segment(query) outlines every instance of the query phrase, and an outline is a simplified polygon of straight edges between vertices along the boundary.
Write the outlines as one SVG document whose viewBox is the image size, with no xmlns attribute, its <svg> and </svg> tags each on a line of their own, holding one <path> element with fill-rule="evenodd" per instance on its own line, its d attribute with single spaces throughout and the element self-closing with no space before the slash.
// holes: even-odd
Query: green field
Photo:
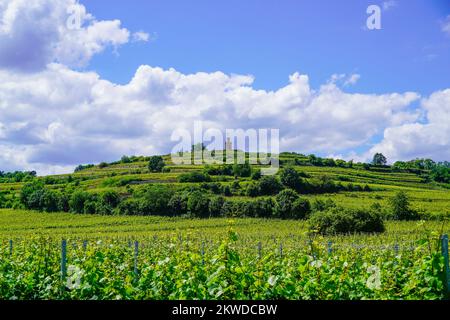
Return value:
<svg viewBox="0 0 450 320">
<path fill-rule="evenodd" d="M 233 219 L 228 218 L 195 219 L 175 217 L 79 215 L 71 213 L 44 213 L 20 210 L 2 209 L 0 213 L 0 238 L 4 241 L 12 239 L 17 240 L 25 240 L 29 238 L 44 237 L 59 240 L 63 238 L 79 240 L 108 239 L 150 239 L 154 236 L 170 238 L 180 235 L 189 235 L 200 238 L 220 239 L 226 236 L 228 228 L 231 227 L 244 238 L 253 239 L 256 243 L 261 239 L 285 239 L 293 236 L 297 239 L 308 239 L 307 221 L 270 219 L 244 218 Z M 331 240 L 337 239 L 341 242 L 377 242 L 388 244 L 409 242 L 420 239 L 428 231 L 450 233 L 450 223 L 437 221 L 420 222 L 411 222 L 389 221 L 387 225 L 387 230 L 383 234 L 373 235 L 354 235 L 341 237 L 331 236 Z"/>
</svg>

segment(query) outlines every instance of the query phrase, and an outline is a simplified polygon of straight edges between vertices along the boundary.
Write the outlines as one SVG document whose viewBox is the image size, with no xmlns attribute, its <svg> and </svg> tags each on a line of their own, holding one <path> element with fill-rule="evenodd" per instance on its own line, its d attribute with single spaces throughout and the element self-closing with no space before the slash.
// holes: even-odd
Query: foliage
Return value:
<svg viewBox="0 0 450 320">
<path fill-rule="evenodd" d="M 233 165 L 233 175 L 239 177 L 250 177 L 252 173 L 252 168 L 250 164 L 246 163 L 247 164 L 237 164 Z"/>
<path fill-rule="evenodd" d="M 125 155 L 121 158 L 120 162 L 124 164 L 127 164 L 132 162 L 130 158 L 131 157 L 129 157 Z"/>
<path fill-rule="evenodd" d="M 297 190 L 299 189 L 302 183 L 300 176 L 296 170 L 292 167 L 288 167 L 281 170 L 280 177 L 281 183 L 285 186 L 292 189 Z"/>
<path fill-rule="evenodd" d="M 319 199 L 315 199 L 312 204 L 312 210 L 315 211 L 325 211 L 332 208 L 336 207 L 336 204 L 332 199 L 328 198 L 325 200 Z"/>
<path fill-rule="evenodd" d="M 109 164 L 105 162 L 102 162 L 97 166 L 101 169 L 105 168 L 109 166 Z"/>
<path fill-rule="evenodd" d="M 162 172 L 163 168 L 165 167 L 165 163 L 162 157 L 160 156 L 151 156 L 148 165 L 148 169 L 152 172 Z"/>
<path fill-rule="evenodd" d="M 339 207 L 335 207 L 324 211 L 319 211 L 314 213 L 309 221 L 311 230 L 318 232 L 320 234 L 338 234 L 361 233 L 380 233 L 386 231 L 381 213 L 377 212 L 372 209 L 368 210 L 362 209 L 346 209 Z"/>
<path fill-rule="evenodd" d="M 373 165 L 378 166 L 383 166 L 387 164 L 387 158 L 381 153 L 376 153 L 373 158 L 372 163 Z"/>
<path fill-rule="evenodd" d="M 395 220 L 418 220 L 419 216 L 417 212 L 410 208 L 410 204 L 409 199 L 407 195 L 404 191 L 400 191 L 390 200 L 390 204 L 392 209 L 392 214 Z"/>
<path fill-rule="evenodd" d="M 188 210 L 188 206 L 187 205 L 189 193 L 187 192 L 176 192 L 170 199 L 168 203 L 168 207 L 172 215 L 181 215 L 186 214 Z"/>
<path fill-rule="evenodd" d="M 255 169 L 257 170 L 253 170 L 253 172 L 251 176 L 251 179 L 254 180 L 260 180 L 262 176 L 261 171 L 260 169 Z"/>
<path fill-rule="evenodd" d="M 259 184 L 255 183 L 249 183 L 246 190 L 246 195 L 250 197 L 256 197 L 260 195 L 261 193 L 260 189 Z"/>
<path fill-rule="evenodd" d="M 86 165 L 80 165 L 76 167 L 74 171 L 75 173 L 91 168 L 95 167 L 94 164 L 90 164 Z"/>
<path fill-rule="evenodd" d="M 258 184 L 260 192 L 260 195 L 275 195 L 283 189 L 283 187 L 281 183 L 278 178 L 279 177 L 273 176 L 264 176 L 259 180 Z"/>
<path fill-rule="evenodd" d="M 190 193 L 188 197 L 187 206 L 187 211 L 191 216 L 196 217 L 204 218 L 209 216 L 210 200 L 210 198 L 203 192 L 199 191 L 195 191 L 191 193 Z"/>
<path fill-rule="evenodd" d="M 6 172 L 0 171 L 0 183 L 8 183 L 27 182 L 33 180 L 36 176 L 36 172 L 34 171 L 27 171 L 23 172 L 19 171 L 11 172 Z"/>
<path fill-rule="evenodd" d="M 90 194 L 86 192 L 80 191 L 75 191 L 71 196 L 69 202 L 70 211 L 74 213 L 84 213 L 85 211 L 84 207 L 86 202 L 90 200 L 91 201 L 93 201 L 93 195 Z"/>
<path fill-rule="evenodd" d="M 445 166 L 439 165 L 433 168 L 430 175 L 433 180 L 437 182 L 446 183 L 450 183 L 450 168 Z"/>
<path fill-rule="evenodd" d="M 141 191 L 134 196 L 140 200 L 139 209 L 142 215 L 170 215 L 169 202 L 173 195 L 174 195 L 174 191 L 170 188 L 166 186 L 162 185 L 150 185 L 145 189 Z"/>
<path fill-rule="evenodd" d="M 212 166 L 206 165 L 204 169 L 204 172 L 209 175 L 216 176 L 222 175 L 225 176 L 229 176 L 233 175 L 233 165 L 225 164 L 224 165 L 218 166 Z"/>
<path fill-rule="evenodd" d="M 184 233 L 172 234 L 166 237 L 146 237 L 136 238 L 139 242 L 139 251 L 136 257 L 130 242 L 125 239 L 109 238 L 91 238 L 85 243 L 76 239 L 67 241 L 67 276 L 61 280 L 60 268 L 61 264 L 60 239 L 48 237 L 34 237 L 25 242 L 16 241 L 11 254 L 7 245 L 0 248 L 0 298 L 24 300 L 109 300 L 113 299 L 134 300 L 280 300 L 439 300 L 444 298 L 442 277 L 443 271 L 443 260 L 435 243 L 438 235 L 422 236 L 414 244 L 415 250 L 408 249 L 409 243 L 400 243 L 400 253 L 390 249 L 381 249 L 376 237 L 364 236 L 365 243 L 352 243 L 350 237 L 343 237 L 333 241 L 331 254 L 327 247 L 327 239 L 320 237 L 310 238 L 307 246 L 298 244 L 298 237 L 293 238 L 291 233 L 277 233 L 277 241 L 268 236 L 249 237 L 225 226 L 216 234 L 208 233 L 208 228 L 202 229 L 203 233 Z M 392 244 L 385 238 L 386 248 Z M 257 248 L 257 242 L 261 243 L 261 252 Z M 281 252 L 279 240 L 284 244 Z"/>
<path fill-rule="evenodd" d="M 294 218 L 295 214 L 293 208 L 293 204 L 299 199 L 299 195 L 294 191 L 291 189 L 286 189 L 282 191 L 276 196 L 276 204 L 275 208 L 274 213 L 277 218 L 287 219 Z"/>
<path fill-rule="evenodd" d="M 194 172 L 186 173 L 182 174 L 178 176 L 178 181 L 182 183 L 193 182 L 210 182 L 211 180 L 210 176 L 201 172 L 197 171 L 192 171 Z"/>
<path fill-rule="evenodd" d="M 307 219 L 311 213 L 312 209 L 311 210 L 311 205 L 309 200 L 305 198 L 298 198 L 292 205 L 292 218 L 295 219 Z"/>
</svg>

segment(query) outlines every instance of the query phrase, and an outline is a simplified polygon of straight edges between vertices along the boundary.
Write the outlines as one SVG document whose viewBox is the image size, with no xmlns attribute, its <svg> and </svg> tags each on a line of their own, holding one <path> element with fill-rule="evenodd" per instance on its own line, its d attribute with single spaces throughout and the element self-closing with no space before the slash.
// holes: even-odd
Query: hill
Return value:
<svg viewBox="0 0 450 320">
<path fill-rule="evenodd" d="M 21 173 L 18 178 L 0 179 L 0 206 L 6 208 L 25 209 L 20 200 L 22 187 L 32 181 L 40 181 L 46 188 L 68 196 L 76 191 L 83 191 L 93 194 L 101 194 L 108 191 L 117 192 L 121 200 L 126 199 L 150 186 L 161 186 L 177 190 L 196 187 L 218 195 L 222 195 L 229 201 L 242 201 L 260 198 L 258 195 L 249 196 L 248 188 L 257 180 L 249 174 L 238 176 L 230 165 L 226 169 L 230 172 L 219 172 L 226 166 L 192 165 L 174 165 L 168 155 L 162 157 L 166 165 L 163 172 L 151 172 L 148 167 L 149 157 L 123 157 L 120 161 L 95 165 L 81 166 L 72 174 L 37 177 Z M 281 168 L 292 167 L 299 173 L 303 180 L 321 190 L 299 190 L 300 194 L 312 202 L 316 200 L 332 199 L 335 203 L 345 208 L 369 207 L 377 202 L 386 207 L 389 200 L 399 191 L 406 192 L 413 208 L 428 217 L 450 215 L 450 199 L 449 184 L 438 183 L 429 180 L 429 170 L 416 170 L 414 174 L 407 170 L 397 169 L 393 166 L 373 166 L 335 161 L 324 160 L 317 157 L 312 158 L 294 153 L 281 153 L 280 158 Z M 189 178 L 185 181 L 179 178 L 193 172 L 208 173 L 208 180 L 201 182 L 190 182 Z M 256 172 L 263 166 L 253 165 L 250 170 Z"/>
<path fill-rule="evenodd" d="M 443 220 L 449 217 L 450 194 L 447 184 L 431 180 L 432 173 L 429 169 L 403 168 L 357 164 L 288 153 L 280 155 L 281 169 L 275 177 L 259 176 L 260 165 L 173 165 L 168 155 L 161 158 L 125 157 L 116 162 L 81 166 L 72 174 L 38 177 L 33 173 L 3 174 L 1 182 L 0 236 L 3 280 L 0 297 L 6 299 L 147 299 L 441 299 L 449 294 L 444 285 L 445 268 L 440 250 L 441 235 L 450 231 L 445 221 L 395 221 L 404 218 Z M 319 225 L 332 228 L 322 233 Z"/>
</svg>

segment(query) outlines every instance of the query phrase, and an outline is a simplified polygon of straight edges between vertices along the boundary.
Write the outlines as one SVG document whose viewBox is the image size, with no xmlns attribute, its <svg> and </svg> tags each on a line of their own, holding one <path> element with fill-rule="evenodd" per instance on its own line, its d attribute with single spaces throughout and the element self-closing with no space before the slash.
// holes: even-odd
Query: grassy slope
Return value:
<svg viewBox="0 0 450 320">
<path fill-rule="evenodd" d="M 136 238 L 151 242 L 152 236 L 175 238 L 180 235 L 184 237 L 189 236 L 198 239 L 210 239 L 214 240 L 225 237 L 228 229 L 232 227 L 242 238 L 252 242 L 277 240 L 294 244 L 303 245 L 307 239 L 307 226 L 305 221 L 268 220 L 247 218 L 230 220 L 225 218 L 201 219 L 158 217 L 81 215 L 66 213 L 43 213 L 6 209 L 0 209 L 0 239 L 4 241 L 11 239 L 20 240 L 37 237 L 49 237 L 56 240 L 61 238 L 91 240 L 102 238 L 114 238 L 123 239 Z M 339 243 L 352 242 L 359 243 L 393 243 L 398 241 L 404 243 L 420 238 L 425 230 L 442 231 L 450 234 L 450 223 L 446 223 L 429 221 L 422 225 L 416 222 L 388 222 L 386 234 L 378 235 L 357 235 L 347 238 L 339 238 Z"/>
<path fill-rule="evenodd" d="M 361 168 L 316 167 L 310 166 L 296 166 L 297 170 L 303 171 L 314 177 L 322 175 L 327 175 L 345 185 L 349 183 L 362 186 L 367 184 L 375 191 L 369 192 L 344 192 L 337 194 L 307 196 L 311 198 L 318 198 L 330 197 L 340 204 L 346 207 L 355 207 L 368 206 L 375 202 L 383 204 L 399 190 L 405 190 L 410 197 L 413 206 L 417 209 L 425 210 L 431 213 L 446 213 L 450 215 L 450 190 L 434 184 L 423 183 L 418 175 L 410 173 L 395 173 L 387 171 L 368 171 Z M 135 180 L 137 184 L 132 184 L 132 188 L 139 188 L 148 183 L 166 183 L 177 184 L 177 177 L 180 173 L 201 169 L 201 167 L 192 165 L 174 166 L 168 166 L 172 169 L 170 173 L 152 173 L 148 172 L 146 161 L 127 164 L 115 164 L 102 169 L 95 167 L 72 174 L 72 176 L 87 179 L 80 182 L 80 187 L 86 190 L 94 192 L 100 191 L 110 188 L 111 184 L 122 179 Z M 18 196 L 23 183 L 0 183 L 0 191 L 8 191 L 10 195 L 14 193 Z M 127 191 L 125 187 L 113 187 L 125 195 Z M 51 188 L 60 188 L 67 187 L 67 185 L 52 185 Z M 241 183 L 244 187 L 248 179 L 241 179 Z M 230 181 L 222 183 L 231 183 L 233 177 L 225 177 Z M 64 178 L 68 175 L 59 175 L 54 178 Z M 72 188 L 76 187 L 72 183 Z M 170 160 L 166 158 L 167 163 Z"/>
<path fill-rule="evenodd" d="M 423 183 L 420 177 L 415 174 L 407 173 L 394 173 L 386 171 L 368 171 L 361 168 L 318 167 L 308 166 L 296 166 L 297 170 L 306 172 L 313 177 L 328 175 L 334 180 L 346 184 L 363 185 L 367 184 L 375 191 L 369 192 L 344 192 L 336 194 L 306 195 L 309 199 L 330 197 L 345 207 L 359 207 L 368 206 L 375 202 L 385 204 L 399 190 L 405 190 L 410 197 L 413 207 L 433 213 L 446 213 L 450 215 L 450 190 L 436 185 Z M 29 214 L 21 215 L 22 212 L 14 212 L 10 210 L 2 210 L 0 217 L 0 237 L 17 236 L 33 233 L 70 234 L 95 233 L 108 235 L 133 232 L 137 234 L 146 234 L 151 231 L 171 230 L 201 227 L 212 230 L 217 227 L 223 227 L 225 220 L 217 220 L 192 221 L 188 223 L 184 220 L 155 217 L 111 217 L 89 216 L 80 217 L 70 214 Z M 146 161 L 127 164 L 115 164 L 102 169 L 95 167 L 72 174 L 74 178 L 84 178 L 78 187 L 72 184 L 59 184 L 47 186 L 55 189 L 66 188 L 81 188 L 89 191 L 96 192 L 110 188 L 111 183 L 124 179 L 130 179 L 140 184 L 131 184 L 132 189 L 141 188 L 150 183 L 162 183 L 177 184 L 177 177 L 180 173 L 202 169 L 195 165 L 170 166 L 171 173 L 152 173 L 148 172 Z M 268 232 L 272 229 L 277 229 L 282 222 L 271 221 L 265 222 L 244 219 L 237 224 L 248 229 L 248 225 L 265 226 L 257 232 Z M 18 196 L 23 183 L 0 183 L 0 190 L 7 191 L 10 197 L 14 194 Z M 290 230 L 303 230 L 303 222 L 288 222 Z M 123 194 L 127 194 L 127 187 L 111 187 Z M 240 181 L 243 187 L 250 182 L 248 178 Z M 69 175 L 59 175 L 52 177 L 65 179 Z M 226 177 L 230 181 L 224 183 L 232 183 L 233 177 Z M 169 159 L 165 160 L 170 163 Z"/>
</svg>

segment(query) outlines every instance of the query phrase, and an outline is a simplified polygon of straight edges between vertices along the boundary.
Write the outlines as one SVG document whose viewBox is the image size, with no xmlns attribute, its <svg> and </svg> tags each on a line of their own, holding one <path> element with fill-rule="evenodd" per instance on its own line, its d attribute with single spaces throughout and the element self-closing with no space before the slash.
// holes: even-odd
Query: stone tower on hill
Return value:
<svg viewBox="0 0 450 320">
<path fill-rule="evenodd" d="M 226 151 L 232 151 L 233 149 L 232 142 L 228 136 L 226 143 Z"/>
</svg>

